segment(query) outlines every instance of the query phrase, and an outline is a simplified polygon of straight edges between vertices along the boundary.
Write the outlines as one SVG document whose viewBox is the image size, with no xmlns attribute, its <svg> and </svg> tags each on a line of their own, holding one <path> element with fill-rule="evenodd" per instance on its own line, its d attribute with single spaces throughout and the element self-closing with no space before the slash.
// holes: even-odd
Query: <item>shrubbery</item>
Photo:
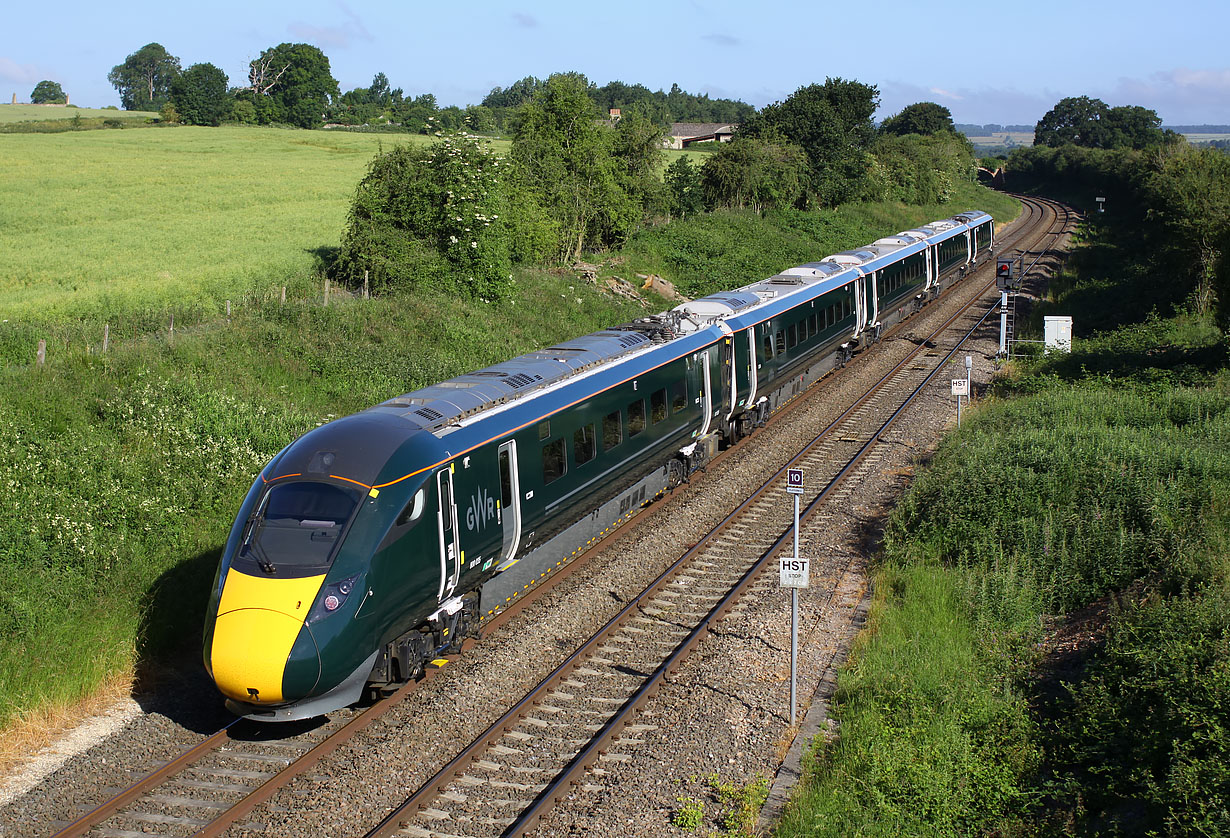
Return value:
<svg viewBox="0 0 1230 838">
<path fill-rule="evenodd" d="M 507 169 L 485 143 L 462 134 L 450 135 L 433 145 L 400 147 L 376 157 L 356 192 L 337 264 L 338 275 L 361 287 L 366 273 L 371 288 L 377 291 L 454 283 L 477 297 L 491 299 L 503 297 L 511 286 L 511 249 L 506 193 Z"/>
</svg>

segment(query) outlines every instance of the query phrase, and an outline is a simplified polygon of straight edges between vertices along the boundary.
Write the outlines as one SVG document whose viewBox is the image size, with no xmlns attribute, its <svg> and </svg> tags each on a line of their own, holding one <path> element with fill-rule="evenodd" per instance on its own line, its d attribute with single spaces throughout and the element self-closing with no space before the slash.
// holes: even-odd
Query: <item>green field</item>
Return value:
<svg viewBox="0 0 1230 838">
<path fill-rule="evenodd" d="M 120 317 L 137 310 L 164 309 L 199 316 L 221 310 L 226 300 L 311 276 L 320 250 L 339 244 L 349 198 L 378 147 L 428 139 L 424 137 L 294 131 L 255 127 L 210 128 L 180 127 L 154 131 L 91 131 L 50 135 L 24 134 L 0 136 L 0 152 L 8 164 L 0 172 L 0 225 L 5 231 L 6 246 L 0 250 L 0 318 L 11 320 Z"/>
<path fill-rule="evenodd" d="M 110 109 L 87 108 L 47 105 L 19 104 L 14 105 L 0 105 L 0 124 L 28 121 L 38 121 L 60 119 L 71 119 L 79 115 L 82 119 L 91 118 L 106 118 L 126 120 L 142 120 L 159 116 L 156 112 L 126 111 Z"/>
<path fill-rule="evenodd" d="M 993 134 L 984 136 L 968 136 L 969 141 L 974 145 L 976 152 L 982 149 L 993 148 L 1007 148 L 1032 146 L 1034 138 L 1034 132 L 997 132 Z"/>
</svg>

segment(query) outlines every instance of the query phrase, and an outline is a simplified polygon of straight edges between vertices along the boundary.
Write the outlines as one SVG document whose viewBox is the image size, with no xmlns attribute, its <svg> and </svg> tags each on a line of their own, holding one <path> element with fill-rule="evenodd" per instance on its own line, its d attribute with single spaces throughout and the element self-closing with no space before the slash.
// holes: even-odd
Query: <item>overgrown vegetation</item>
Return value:
<svg viewBox="0 0 1230 838">
<path fill-rule="evenodd" d="M 353 285 L 361 275 L 378 276 L 381 289 L 440 282 L 441 265 L 456 267 L 456 242 L 467 239 L 475 254 L 485 249 L 482 241 L 443 228 L 454 219 L 467 226 L 479 216 L 455 206 L 481 179 L 485 198 L 503 207 L 499 221 L 483 228 L 494 238 L 507 231 L 508 257 L 489 248 L 480 263 L 463 271 L 467 290 L 490 299 L 503 293 L 500 285 L 476 278 L 488 266 L 502 277 L 504 260 L 524 264 L 545 258 L 561 266 L 576 262 L 584 252 L 600 253 L 624 247 L 633 236 L 657 227 L 664 237 L 676 236 L 679 217 L 701 225 L 704 211 L 739 210 L 782 215 L 768 226 L 815 226 L 804 210 L 858 201 L 897 202 L 920 207 L 947 204 L 975 179 L 971 145 L 952 131 L 947 111 L 935 105 L 906 112 L 882 135 L 871 122 L 879 92 L 873 87 L 840 78 L 805 87 L 747 120 L 733 142 L 720 144 L 698 166 L 681 157 L 664 173 L 663 133 L 648 105 L 635 104 L 614 123 L 601 119 L 589 81 L 579 73 L 562 73 L 525 87 L 509 154 L 497 178 L 474 157 L 443 181 L 439 161 L 479 146 L 473 137 L 447 135 L 448 153 L 393 150 L 374 162 L 356 197 L 336 275 Z M 901 133 L 929 128 L 934 134 Z M 727 222 L 720 211 L 717 226 Z"/>
<path fill-rule="evenodd" d="M 1074 316 L 1079 338 L 1071 355 L 1021 359 L 999 380 L 990 399 L 947 439 L 888 520 L 870 631 L 854 655 L 836 694 L 839 739 L 816 747 L 807 786 L 777 834 L 1208 835 L 1230 834 L 1230 619 L 1226 618 L 1230 570 L 1230 342 L 1199 307 L 1202 273 L 1170 258 L 1164 279 L 1137 242 L 1162 242 L 1161 213 L 1087 225 L 1070 269 L 1035 316 L 1062 312 Z M 1098 160 L 1139 176 L 1099 185 L 1112 195 L 1141 188 L 1164 194 L 1169 171 L 1185 178 L 1200 157 L 1170 169 L 1168 161 L 1194 152 L 1177 149 L 1148 161 L 1116 152 Z M 1069 148 L 1028 152 L 1031 161 L 1090 160 L 1088 153 Z M 1055 168 L 1046 181 L 1080 189 L 1078 171 Z M 1229 186 L 1221 175 L 1206 179 L 1194 206 Z"/>
</svg>

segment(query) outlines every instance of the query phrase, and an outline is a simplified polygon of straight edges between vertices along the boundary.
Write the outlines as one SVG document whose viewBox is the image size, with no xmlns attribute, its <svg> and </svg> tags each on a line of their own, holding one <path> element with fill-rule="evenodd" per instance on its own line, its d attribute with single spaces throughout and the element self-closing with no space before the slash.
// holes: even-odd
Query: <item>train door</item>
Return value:
<svg viewBox="0 0 1230 838">
<path fill-rule="evenodd" d="M 497 509 L 503 534 L 503 540 L 500 560 L 497 564 L 502 567 L 514 559 L 519 545 L 522 523 L 516 440 L 509 440 L 498 447 L 498 459 L 500 482 L 500 501 Z"/>
<path fill-rule="evenodd" d="M 705 350 L 700 356 L 702 381 L 701 404 L 704 418 L 701 428 L 697 436 L 703 438 L 709 431 L 714 413 L 711 363 L 712 355 L 712 350 Z"/>
<path fill-rule="evenodd" d="M 720 344 L 720 376 L 722 380 L 720 384 L 721 398 L 720 407 L 727 422 L 733 415 L 738 399 L 737 367 L 734 357 L 734 335 L 727 335 Z"/>
<path fill-rule="evenodd" d="M 747 329 L 749 371 L 747 405 L 749 409 L 755 402 L 758 386 L 758 370 L 756 329 L 754 325 Z"/>
<path fill-rule="evenodd" d="M 878 324 L 880 319 L 879 312 L 879 298 L 878 283 L 880 276 L 880 272 L 873 272 L 868 275 L 868 287 L 871 299 L 871 310 L 868 322 L 868 327 L 874 327 Z"/>
<path fill-rule="evenodd" d="M 933 267 L 933 248 L 929 245 L 925 250 L 925 271 L 926 281 L 924 290 L 928 290 L 935 285 L 935 277 Z"/>
<path fill-rule="evenodd" d="M 462 557 L 460 546 L 458 542 L 459 534 L 457 523 L 457 508 L 454 495 L 452 465 L 436 472 L 437 494 L 439 504 L 437 512 L 440 564 L 440 580 L 437 600 L 442 603 L 451 596 L 459 581 Z"/>
</svg>

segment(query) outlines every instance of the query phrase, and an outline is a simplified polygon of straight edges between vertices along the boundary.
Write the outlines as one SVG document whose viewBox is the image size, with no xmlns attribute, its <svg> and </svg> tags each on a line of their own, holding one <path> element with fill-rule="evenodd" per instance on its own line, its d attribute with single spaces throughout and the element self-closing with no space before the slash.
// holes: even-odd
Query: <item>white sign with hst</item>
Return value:
<svg viewBox="0 0 1230 838">
<path fill-rule="evenodd" d="M 955 396 L 969 396 L 969 379 L 965 378 L 951 379 L 951 394 Z"/>
<path fill-rule="evenodd" d="M 784 557 L 780 560 L 780 587 L 805 588 L 809 587 L 809 559 L 797 557 Z"/>
</svg>

